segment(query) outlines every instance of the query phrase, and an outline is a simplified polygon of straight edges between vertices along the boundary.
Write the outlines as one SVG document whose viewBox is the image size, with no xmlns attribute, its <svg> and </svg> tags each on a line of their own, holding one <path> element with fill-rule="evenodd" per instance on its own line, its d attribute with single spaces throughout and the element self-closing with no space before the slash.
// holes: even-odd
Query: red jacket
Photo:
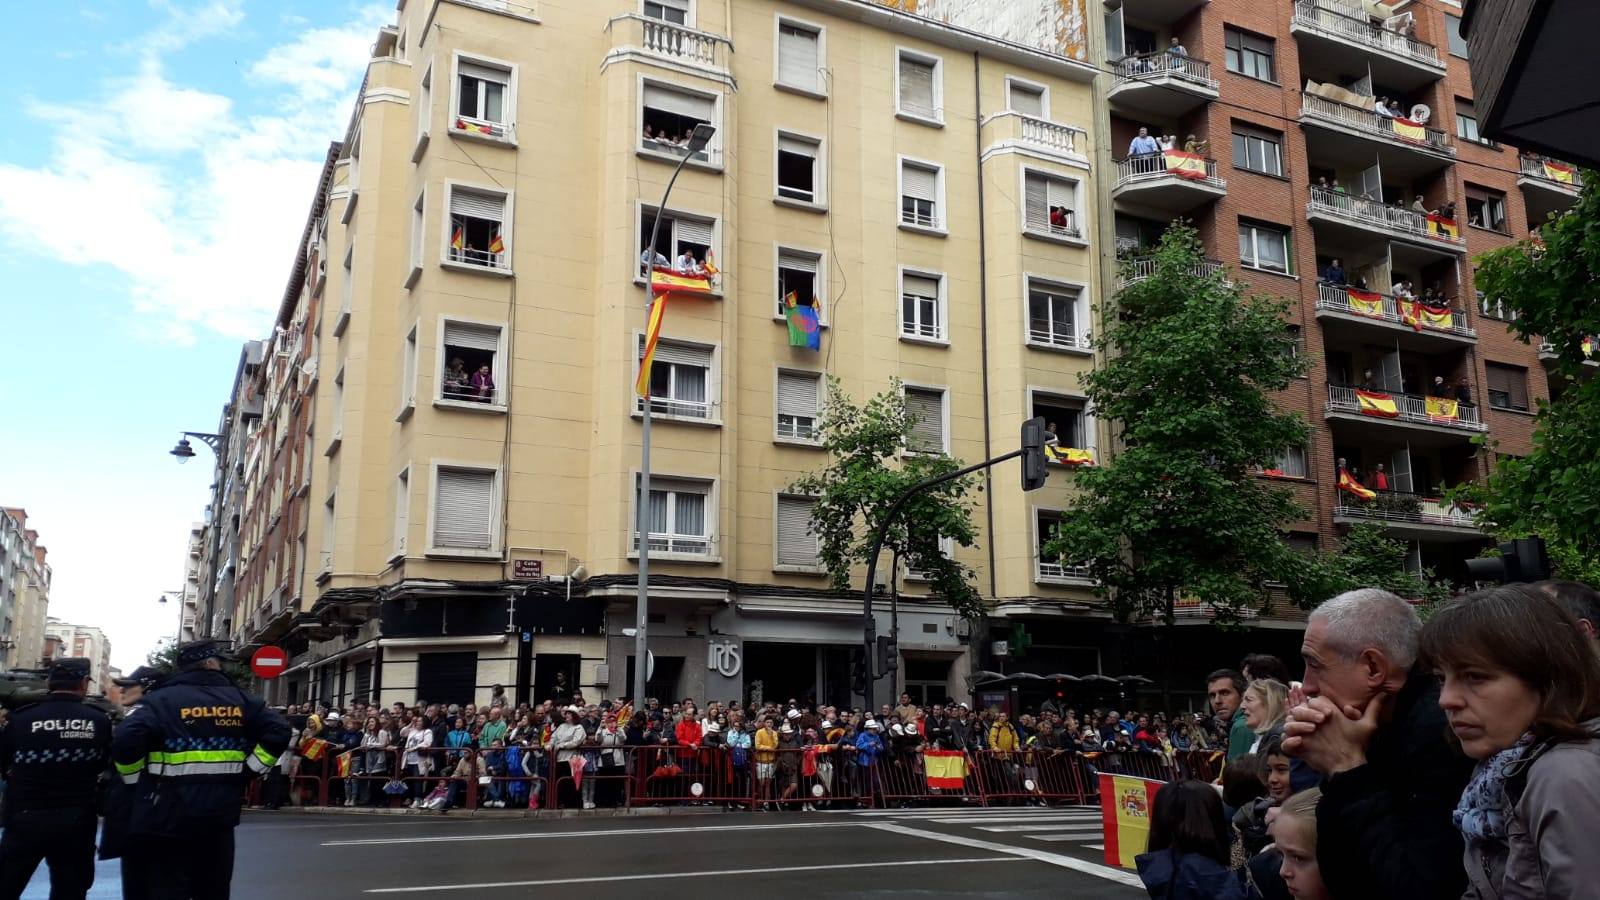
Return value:
<svg viewBox="0 0 1600 900">
<path fill-rule="evenodd" d="M 703 736 L 701 726 L 697 720 L 685 719 L 675 725 L 674 736 L 674 743 L 681 745 L 693 745 L 697 747 L 702 743 Z M 686 749 L 677 751 L 680 758 L 686 758 L 693 755 L 693 751 Z"/>
</svg>

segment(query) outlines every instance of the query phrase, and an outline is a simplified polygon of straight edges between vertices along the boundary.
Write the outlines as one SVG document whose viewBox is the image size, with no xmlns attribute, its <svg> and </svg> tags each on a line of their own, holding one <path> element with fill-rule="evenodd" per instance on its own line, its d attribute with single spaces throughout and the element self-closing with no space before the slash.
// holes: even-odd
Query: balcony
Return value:
<svg viewBox="0 0 1600 900">
<path fill-rule="evenodd" d="M 1600 350 L 1594 338 L 1585 338 L 1580 345 L 1580 349 L 1583 356 L 1583 364 L 1587 366 L 1600 366 L 1600 358 L 1596 355 Z M 1559 350 L 1553 342 L 1545 340 L 1540 343 L 1538 350 L 1538 357 L 1541 362 L 1548 365 L 1557 362 L 1560 357 Z"/>
<path fill-rule="evenodd" d="M 1312 187 L 1307 207 L 1307 217 L 1314 223 L 1325 223 L 1347 232 L 1354 232 L 1357 239 L 1376 237 L 1400 240 L 1451 258 L 1465 253 L 1466 245 L 1456 221 L 1423 213 L 1413 209 L 1366 199 L 1344 192 Z"/>
<path fill-rule="evenodd" d="M 1015 112 L 1006 112 L 991 116 L 984 124 L 986 131 L 984 135 L 985 154 L 997 149 L 1009 147 L 1024 147 L 1062 158 L 1066 162 L 1081 166 L 1089 166 L 1087 154 L 1089 148 L 1086 132 L 1081 128 Z"/>
<path fill-rule="evenodd" d="M 1477 521 L 1477 511 L 1460 507 L 1444 500 L 1399 492 L 1380 492 L 1373 501 L 1364 503 L 1353 496 L 1342 494 L 1334 511 L 1334 523 L 1348 525 L 1374 521 L 1384 524 L 1394 537 L 1410 540 L 1439 541 L 1472 541 L 1485 536 Z"/>
<path fill-rule="evenodd" d="M 1325 419 L 1348 423 L 1356 433 L 1350 436 L 1359 439 L 1365 437 L 1374 441 L 1393 440 L 1395 428 L 1411 431 L 1410 441 L 1417 446 L 1435 446 L 1449 444 L 1487 430 L 1480 417 L 1478 408 L 1446 399 L 1382 391 L 1363 391 L 1351 386 L 1329 384 Z"/>
<path fill-rule="evenodd" d="M 720 403 L 710 400 L 699 400 L 652 396 L 650 400 L 653 420 L 659 421 L 663 420 L 678 421 L 694 424 L 715 425 L 719 424 Z M 635 398 L 633 412 L 633 417 L 642 418 L 643 398 Z"/>
<path fill-rule="evenodd" d="M 1124 112 L 1149 114 L 1167 118 L 1179 117 L 1204 104 L 1218 98 L 1218 82 L 1212 78 L 1208 62 L 1193 57 L 1158 52 L 1136 56 L 1128 56 L 1111 63 L 1112 81 L 1107 97 L 1113 109 Z"/>
<path fill-rule="evenodd" d="M 1343 161 L 1359 160 L 1370 166 L 1373 148 L 1388 152 L 1379 155 L 1385 176 L 1413 178 L 1454 161 L 1456 149 L 1450 137 L 1443 132 L 1423 125 L 1380 115 L 1371 109 L 1342 102 L 1308 90 L 1302 92 L 1302 107 L 1298 121 L 1336 137 L 1324 148 L 1307 148 L 1332 150 Z"/>
<path fill-rule="evenodd" d="M 1583 185 L 1582 174 L 1572 165 L 1545 157 L 1532 154 L 1520 156 L 1518 186 L 1523 189 L 1528 221 L 1532 224 L 1542 223 L 1552 214 L 1558 215 L 1573 206 Z"/>
<path fill-rule="evenodd" d="M 1156 261 L 1153 257 L 1133 258 L 1128 261 L 1128 270 L 1119 272 L 1116 285 L 1118 291 L 1144 280 L 1154 274 L 1156 269 Z M 1208 259 L 1190 269 L 1190 274 L 1197 278 L 1203 278 L 1222 271 L 1224 263 Z"/>
<path fill-rule="evenodd" d="M 663 61 L 696 69 L 721 77 L 728 76 L 728 56 L 732 46 L 726 37 L 634 13 L 613 17 L 606 26 L 613 36 L 613 47 L 601 65 L 602 71 L 613 62 L 629 58 L 641 58 L 648 62 Z"/>
<path fill-rule="evenodd" d="M 1075 210 L 1067 209 L 1054 216 L 1046 210 L 1030 210 L 1025 211 L 1024 226 L 1025 233 L 1040 237 L 1070 242 L 1083 242 L 1082 232 L 1077 223 Z"/>
<path fill-rule="evenodd" d="M 1036 560 L 1035 567 L 1035 582 L 1042 584 L 1061 584 L 1079 586 L 1093 584 L 1092 574 L 1087 566 L 1066 565 L 1059 562 Z"/>
<path fill-rule="evenodd" d="M 1290 32 L 1299 37 L 1303 65 L 1309 60 L 1319 68 L 1355 71 L 1370 68 L 1373 81 L 1409 92 L 1444 77 L 1446 65 L 1435 46 L 1372 24 L 1359 7 L 1333 0 L 1296 0 Z"/>
<path fill-rule="evenodd" d="M 1402 349 L 1431 352 L 1476 342 L 1476 331 L 1470 327 L 1465 310 L 1449 306 L 1442 318 L 1437 310 L 1411 306 L 1417 301 L 1400 300 L 1391 295 L 1374 292 L 1355 292 L 1346 285 L 1319 283 L 1315 315 L 1330 333 L 1343 332 L 1356 339 L 1374 337 L 1374 329 L 1385 332 L 1384 340 L 1396 340 Z"/>
<path fill-rule="evenodd" d="M 1162 154 L 1132 156 L 1117 162 L 1117 177 L 1112 189 L 1113 200 L 1130 201 L 1149 208 L 1174 213 L 1185 212 L 1226 194 L 1227 185 L 1225 180 L 1217 176 L 1215 160 L 1191 154 L 1169 151 Z"/>
<path fill-rule="evenodd" d="M 717 559 L 717 541 L 713 538 L 706 536 L 657 533 L 651 533 L 649 543 L 651 557 L 653 561 L 658 555 L 669 558 L 675 557 L 691 561 L 700 561 L 711 562 Z M 638 538 L 635 530 L 629 552 L 629 558 L 637 559 L 638 554 Z"/>
</svg>

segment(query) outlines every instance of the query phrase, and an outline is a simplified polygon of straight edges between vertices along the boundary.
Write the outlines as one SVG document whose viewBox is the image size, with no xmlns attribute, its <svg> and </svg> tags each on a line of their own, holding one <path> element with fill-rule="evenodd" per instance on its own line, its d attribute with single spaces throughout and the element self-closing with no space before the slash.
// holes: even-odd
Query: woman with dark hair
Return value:
<svg viewBox="0 0 1600 900">
<path fill-rule="evenodd" d="M 1600 663 L 1575 618 L 1541 590 L 1524 585 L 1509 585 L 1465 596 L 1444 606 L 1429 619 L 1421 633 L 1422 660 L 1442 679 L 1439 703 L 1462 750 L 1479 763 L 1452 817 L 1465 840 L 1465 868 L 1469 881 L 1467 898 L 1532 897 L 1557 898 L 1593 897 L 1600 882 L 1600 855 L 1593 852 L 1593 835 L 1600 830 Z"/>
<path fill-rule="evenodd" d="M 1139 876 L 1153 900 L 1245 900 L 1249 896 L 1243 874 L 1229 869 L 1231 841 L 1221 799 L 1214 787 L 1196 779 L 1163 784 L 1153 804 L 1147 852 L 1135 858 Z"/>
</svg>

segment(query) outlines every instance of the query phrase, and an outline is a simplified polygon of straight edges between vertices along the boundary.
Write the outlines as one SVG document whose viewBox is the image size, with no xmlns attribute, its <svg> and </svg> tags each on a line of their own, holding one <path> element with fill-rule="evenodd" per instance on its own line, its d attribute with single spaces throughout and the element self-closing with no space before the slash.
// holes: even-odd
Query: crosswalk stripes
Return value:
<svg viewBox="0 0 1600 900">
<path fill-rule="evenodd" d="M 878 821 L 898 820 L 938 825 L 962 826 L 974 832 L 1002 835 L 1029 841 L 1072 844 L 1089 851 L 1103 851 L 1102 810 L 1093 807 L 946 807 L 936 808 L 868 810 L 852 811 L 851 816 Z"/>
</svg>

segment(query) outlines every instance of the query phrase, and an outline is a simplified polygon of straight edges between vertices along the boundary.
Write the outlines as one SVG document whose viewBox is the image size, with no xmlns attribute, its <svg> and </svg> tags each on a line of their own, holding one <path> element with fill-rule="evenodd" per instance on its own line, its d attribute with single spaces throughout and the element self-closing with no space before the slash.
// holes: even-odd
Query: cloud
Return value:
<svg viewBox="0 0 1600 900">
<path fill-rule="evenodd" d="M 236 99 L 168 78 L 159 55 L 237 27 L 242 18 L 238 3 L 215 0 L 183 12 L 162 1 L 153 5 L 170 13 L 129 75 L 112 80 L 98 98 L 77 104 L 50 97 L 29 106 L 29 114 L 53 132 L 50 161 L 36 167 L 0 163 L 0 233 L 11 239 L 14 251 L 29 252 L 72 266 L 109 266 L 125 279 L 128 308 L 140 315 L 139 333 L 187 342 L 199 327 L 241 339 L 261 336 L 281 296 L 327 142 L 342 137 L 377 27 L 388 20 L 388 8 L 368 7 L 342 26 L 311 29 L 270 50 L 248 68 L 250 85 L 260 90 L 259 114 L 243 114 Z"/>
</svg>

